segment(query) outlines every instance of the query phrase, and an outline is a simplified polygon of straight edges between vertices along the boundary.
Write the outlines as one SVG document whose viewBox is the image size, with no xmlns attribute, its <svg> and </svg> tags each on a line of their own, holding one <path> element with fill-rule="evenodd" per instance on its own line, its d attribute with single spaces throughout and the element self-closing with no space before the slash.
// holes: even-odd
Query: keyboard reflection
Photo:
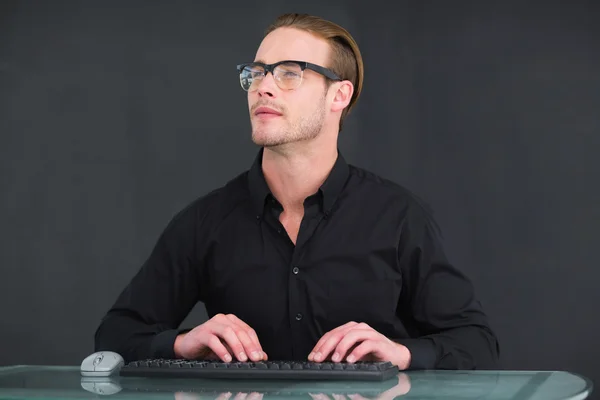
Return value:
<svg viewBox="0 0 600 400">
<path fill-rule="evenodd" d="M 187 392 L 179 391 L 174 393 L 174 400 L 206 400 L 210 399 L 219 400 L 260 400 L 274 396 L 302 398 L 317 400 L 391 400 L 402 396 L 410 392 L 411 385 L 409 376 L 404 373 L 399 373 L 397 379 L 387 382 L 386 388 L 372 383 L 367 386 L 354 383 L 350 384 L 337 384 L 337 388 L 330 384 L 324 384 L 322 388 L 325 391 L 320 391 L 316 384 L 313 388 L 314 392 L 304 385 L 300 385 L 291 383 L 289 387 L 281 387 L 275 390 L 274 388 L 264 391 L 257 390 L 253 391 L 231 391 L 217 392 L 209 390 L 194 392 Z"/>
<path fill-rule="evenodd" d="M 546 381 L 551 374 L 536 372 L 524 373 L 520 372 L 484 371 L 410 371 L 397 373 L 393 378 L 383 381 L 283 380 L 247 379 L 243 380 L 223 379 L 200 379 L 120 377 L 98 378 L 82 377 L 81 386 L 86 391 L 107 396 L 116 395 L 115 399 L 158 399 L 193 400 L 207 399 L 230 400 L 280 399 L 337 400 L 385 400 L 397 398 L 416 399 L 475 399 L 490 398 L 506 400 L 516 398 L 530 398 L 519 394 L 534 391 Z"/>
</svg>

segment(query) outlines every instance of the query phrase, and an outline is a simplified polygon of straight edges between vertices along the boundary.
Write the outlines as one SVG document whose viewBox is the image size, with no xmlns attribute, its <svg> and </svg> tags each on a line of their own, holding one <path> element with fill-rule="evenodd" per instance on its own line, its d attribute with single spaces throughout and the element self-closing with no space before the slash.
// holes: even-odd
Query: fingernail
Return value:
<svg viewBox="0 0 600 400">
<path fill-rule="evenodd" d="M 337 353 L 334 353 L 333 358 L 332 356 L 333 361 L 338 362 L 340 357 L 339 353 L 335 352 Z"/>
<path fill-rule="evenodd" d="M 251 353 L 251 357 L 256 360 L 258 360 L 260 358 L 260 354 L 256 351 L 255 351 Z"/>
<path fill-rule="evenodd" d="M 321 361 L 320 360 L 322 356 L 321 352 L 317 352 L 314 357 L 315 357 L 316 362 L 317 361 Z"/>
<path fill-rule="evenodd" d="M 314 352 L 312 352 L 308 355 L 308 359 L 311 361 L 313 360 L 314 356 Z"/>
<path fill-rule="evenodd" d="M 226 354 L 224 358 L 226 362 L 231 362 L 232 360 L 232 359 L 231 355 L 227 354 Z"/>
<path fill-rule="evenodd" d="M 351 355 L 347 357 L 347 361 L 351 363 L 355 361 L 355 356 Z"/>
<path fill-rule="evenodd" d="M 247 357 L 245 353 L 244 352 L 240 352 L 238 356 L 241 361 L 247 361 Z"/>
</svg>

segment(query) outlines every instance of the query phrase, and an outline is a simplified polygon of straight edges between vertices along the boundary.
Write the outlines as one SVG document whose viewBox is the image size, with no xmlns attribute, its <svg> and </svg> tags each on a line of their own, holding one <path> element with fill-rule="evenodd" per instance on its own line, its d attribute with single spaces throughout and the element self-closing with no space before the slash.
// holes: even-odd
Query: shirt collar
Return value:
<svg viewBox="0 0 600 400">
<path fill-rule="evenodd" d="M 349 167 L 338 148 L 338 156 L 334 165 L 329 175 L 319 190 L 321 194 L 323 210 L 324 214 L 329 214 L 339 195 L 344 187 L 349 175 Z M 272 194 L 264 177 L 262 169 L 262 159 L 264 148 L 261 148 L 258 153 L 248 173 L 248 184 L 254 211 L 257 216 L 262 216 L 265 202 L 268 196 Z"/>
</svg>

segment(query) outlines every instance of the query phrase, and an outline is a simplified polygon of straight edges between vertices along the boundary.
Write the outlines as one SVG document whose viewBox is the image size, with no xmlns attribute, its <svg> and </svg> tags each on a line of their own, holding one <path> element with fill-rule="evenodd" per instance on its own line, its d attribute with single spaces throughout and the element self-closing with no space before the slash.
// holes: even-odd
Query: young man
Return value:
<svg viewBox="0 0 600 400">
<path fill-rule="evenodd" d="M 427 208 L 405 188 L 347 163 L 338 151 L 337 140 L 345 116 L 356 102 L 362 89 L 363 63 L 357 44 L 346 30 L 335 24 L 313 16 L 291 14 L 279 17 L 269 29 L 256 54 L 254 62 L 238 66 L 241 86 L 247 91 L 253 141 L 261 147 L 253 166 L 221 187 L 200 198 L 176 215 L 161 235 L 151 255 L 108 312 L 96 333 L 96 350 L 114 350 L 128 360 L 144 358 L 217 358 L 226 362 L 273 359 L 354 362 L 361 360 L 389 360 L 401 369 L 455 369 L 496 368 L 499 346 L 468 279 L 446 260 L 438 236 L 436 225 Z M 179 330 L 179 325 L 199 300 L 205 304 L 210 320 L 190 330 Z"/>
</svg>

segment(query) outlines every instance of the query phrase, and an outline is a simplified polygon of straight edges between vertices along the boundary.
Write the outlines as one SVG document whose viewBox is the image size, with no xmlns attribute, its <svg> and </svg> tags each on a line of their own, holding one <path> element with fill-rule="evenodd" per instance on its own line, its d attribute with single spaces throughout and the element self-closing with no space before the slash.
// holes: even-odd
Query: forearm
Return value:
<svg viewBox="0 0 600 400">
<path fill-rule="evenodd" d="M 95 336 L 95 351 L 109 350 L 119 353 L 127 362 L 135 360 L 151 358 L 175 358 L 174 349 L 175 338 L 181 331 L 157 324 L 148 325 L 133 316 L 123 312 L 111 311 L 106 316 L 96 331 Z"/>
<path fill-rule="evenodd" d="M 462 370 L 485 369 L 499 369 L 499 346 L 495 336 L 486 326 L 463 326 L 417 338 L 394 340 L 407 347 L 411 353 L 411 362 L 408 369 L 445 369 Z"/>
</svg>

